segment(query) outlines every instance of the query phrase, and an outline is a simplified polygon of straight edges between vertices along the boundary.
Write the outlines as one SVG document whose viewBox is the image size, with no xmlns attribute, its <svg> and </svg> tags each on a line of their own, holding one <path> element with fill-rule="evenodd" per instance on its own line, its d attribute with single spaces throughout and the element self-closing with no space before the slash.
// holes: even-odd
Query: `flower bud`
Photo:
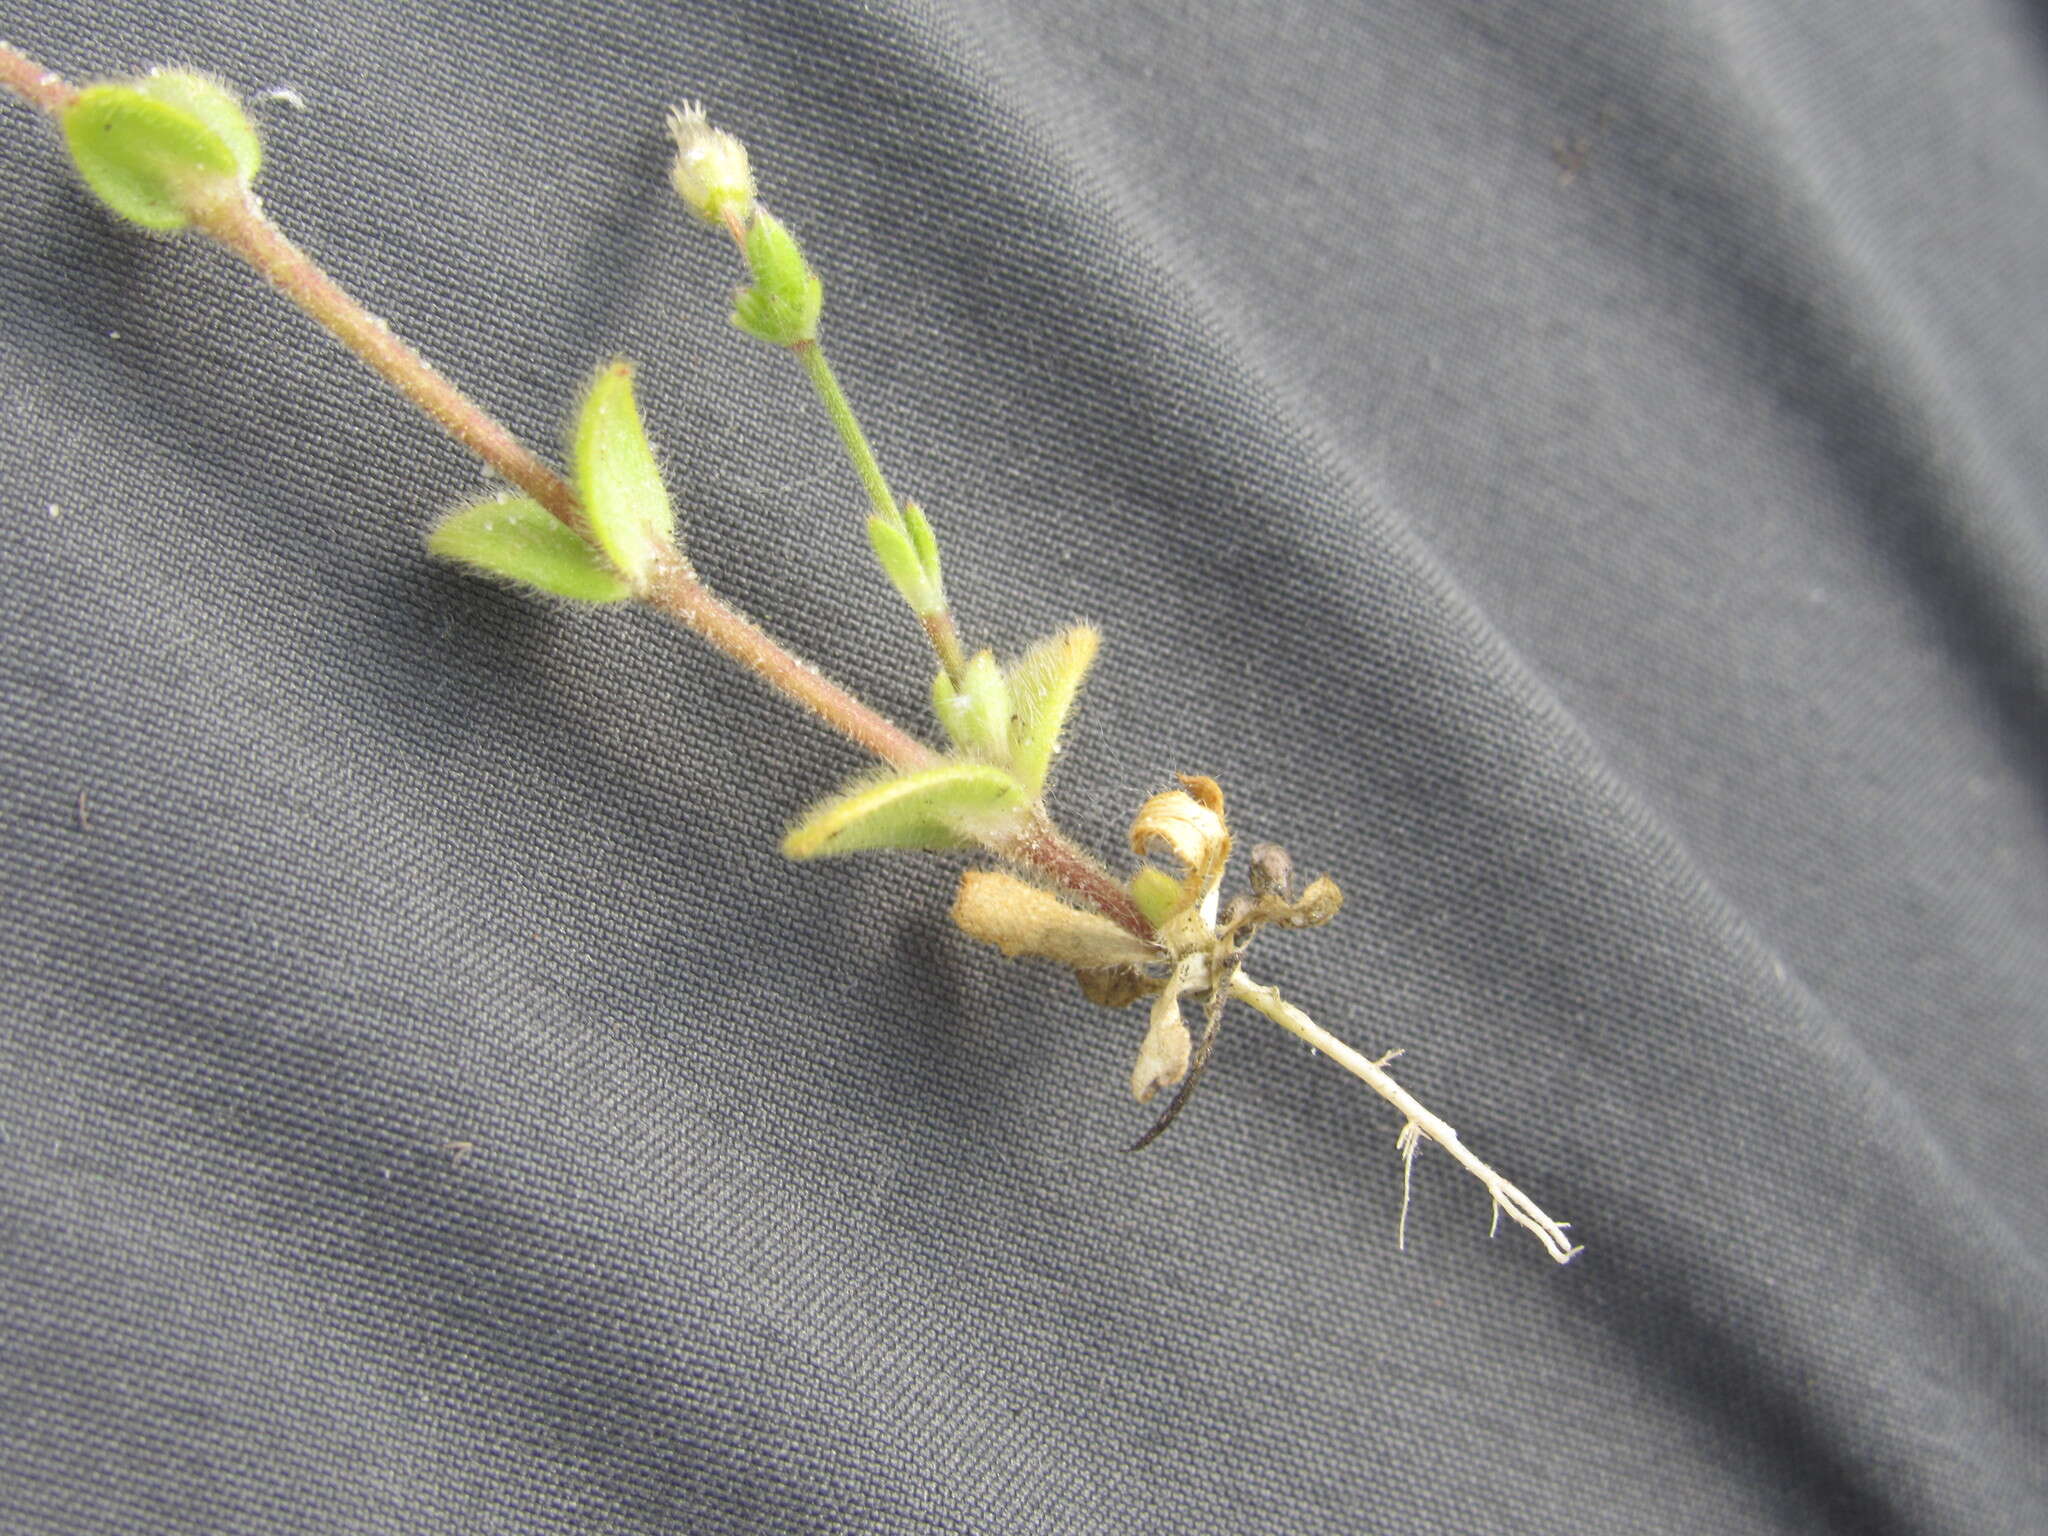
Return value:
<svg viewBox="0 0 2048 1536">
<path fill-rule="evenodd" d="M 738 138 L 711 126 L 700 104 L 688 104 L 670 111 L 667 127 L 678 148 L 669 174 L 676 192 L 695 214 L 711 224 L 721 224 L 732 214 L 743 222 L 752 216 L 756 191 L 746 149 Z"/>
</svg>

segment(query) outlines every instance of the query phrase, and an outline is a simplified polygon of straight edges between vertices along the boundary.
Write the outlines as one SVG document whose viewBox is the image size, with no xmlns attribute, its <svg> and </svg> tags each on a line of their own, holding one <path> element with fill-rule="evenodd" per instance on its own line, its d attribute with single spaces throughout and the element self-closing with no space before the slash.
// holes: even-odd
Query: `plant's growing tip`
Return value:
<svg viewBox="0 0 2048 1536">
<path fill-rule="evenodd" d="M 755 282 L 737 294 L 732 315 L 733 324 L 752 337 L 779 347 L 795 347 L 816 342 L 824 290 L 789 229 L 764 208 L 756 208 L 746 230 L 744 253 Z"/>
</svg>

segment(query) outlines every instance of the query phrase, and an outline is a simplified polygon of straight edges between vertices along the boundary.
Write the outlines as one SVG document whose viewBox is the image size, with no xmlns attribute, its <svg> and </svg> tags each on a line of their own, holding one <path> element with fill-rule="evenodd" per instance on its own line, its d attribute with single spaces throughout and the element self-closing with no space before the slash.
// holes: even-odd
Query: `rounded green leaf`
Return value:
<svg viewBox="0 0 2048 1536">
<path fill-rule="evenodd" d="M 785 855 L 798 860 L 878 848 L 937 849 L 970 846 L 974 840 L 969 828 L 975 820 L 1023 805 L 1025 797 L 1010 774 L 987 764 L 948 762 L 930 768 L 859 781 L 842 793 L 812 808 L 783 841 Z"/>
<path fill-rule="evenodd" d="M 136 82 L 137 88 L 153 99 L 188 113 L 210 129 L 220 140 L 234 160 L 237 177 L 246 185 L 253 182 L 262 165 L 262 144 L 256 129 L 244 110 L 239 96 L 218 80 L 197 72 L 158 70 Z"/>
<path fill-rule="evenodd" d="M 674 555 L 674 513 L 633 397 L 631 364 L 621 360 L 604 367 L 587 393 L 573 433 L 572 454 L 576 483 L 594 537 L 612 564 L 636 589 L 644 587 L 660 557 Z"/>
<path fill-rule="evenodd" d="M 246 186 L 261 164 L 260 142 L 235 98 L 220 85 L 195 74 L 159 73 L 133 83 L 96 85 L 84 89 L 62 115 L 62 129 L 75 165 L 94 193 L 116 214 L 149 229 L 176 230 L 189 223 L 194 200 L 212 191 Z"/>
<path fill-rule="evenodd" d="M 465 506 L 446 516 L 427 539 L 430 552 L 478 571 L 562 598 L 595 603 L 619 602 L 632 596 L 632 590 L 591 543 L 567 527 L 532 498 L 510 495 Z"/>
<path fill-rule="evenodd" d="M 1009 708 L 1009 760 L 1018 777 L 1035 796 L 1042 789 L 1067 718 L 1099 648 L 1100 634 L 1093 626 L 1077 625 L 1036 645 L 1010 669 L 1008 680 Z"/>
</svg>

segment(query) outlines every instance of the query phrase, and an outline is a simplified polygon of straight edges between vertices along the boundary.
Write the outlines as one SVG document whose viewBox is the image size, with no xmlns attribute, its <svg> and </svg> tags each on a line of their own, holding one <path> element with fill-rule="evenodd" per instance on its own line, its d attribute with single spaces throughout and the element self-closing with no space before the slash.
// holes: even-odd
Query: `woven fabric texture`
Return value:
<svg viewBox="0 0 2048 1536">
<path fill-rule="evenodd" d="M 2048 23 L 2022 0 L 1390 0 L 1185 7 L 1092 0 L 552 0 L 516 6 L 27 1 L 6 36 L 73 80 L 187 62 L 258 94 L 270 213 L 379 316 L 544 451 L 599 362 L 629 355 L 702 573 L 818 666 L 928 734 L 927 659 L 860 537 L 861 493 L 797 371 L 726 324 L 734 255 L 668 195 L 664 110 L 699 96 L 736 132 L 826 281 L 826 339 L 893 480 L 931 510 L 968 634 L 1007 653 L 1080 616 L 1106 632 L 1050 801 L 1074 834 L 1114 860 L 1137 803 L 1181 770 L 1218 778 L 1242 843 L 1272 838 L 1348 892 L 1335 927 L 1260 940 L 1251 967 L 1403 1079 L 1587 1246 L 1562 1270 L 1428 1149 L 1398 1252 L 1398 1118 L 1361 1086 L 1248 1013 L 1233 1013 L 1189 1114 L 1142 1156 L 1126 1081 L 1143 1018 L 1093 1009 L 1057 971 L 1004 962 L 947 925 L 957 856 L 784 863 L 780 832 L 861 757 L 689 636 L 642 615 L 529 601 L 429 561 L 422 530 L 488 484 L 471 461 L 223 252 L 115 228 L 27 107 L 0 111 L 0 857 L 0 1527 L 11 1533 L 1061 1532 L 2040 1533 L 2048 1517 Z"/>
</svg>

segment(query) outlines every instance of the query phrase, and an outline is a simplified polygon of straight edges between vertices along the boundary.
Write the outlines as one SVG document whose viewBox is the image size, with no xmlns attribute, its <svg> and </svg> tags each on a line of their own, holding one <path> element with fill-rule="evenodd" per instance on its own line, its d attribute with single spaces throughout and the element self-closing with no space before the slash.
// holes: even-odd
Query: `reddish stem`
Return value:
<svg viewBox="0 0 2048 1536">
<path fill-rule="evenodd" d="M 1025 827 L 992 848 L 1000 856 L 1042 874 L 1060 888 L 1106 916 L 1146 943 L 1156 942 L 1157 932 L 1127 891 L 1094 857 L 1067 838 L 1040 808 Z"/>
<path fill-rule="evenodd" d="M 56 116 L 69 107 L 80 93 L 61 77 L 4 42 L 0 42 L 0 82 L 48 115 Z"/>
<path fill-rule="evenodd" d="M 665 562 L 656 569 L 644 600 L 711 642 L 715 647 L 878 758 L 902 770 L 925 767 L 937 762 L 937 753 L 775 642 L 750 618 L 719 600 L 680 562 Z"/>
<path fill-rule="evenodd" d="M 282 293 L 430 417 L 453 438 L 577 532 L 585 532 L 584 516 L 573 489 L 559 474 L 515 439 L 512 434 L 340 287 L 266 217 L 246 192 L 194 209 L 195 224 L 267 278 Z"/>
</svg>

